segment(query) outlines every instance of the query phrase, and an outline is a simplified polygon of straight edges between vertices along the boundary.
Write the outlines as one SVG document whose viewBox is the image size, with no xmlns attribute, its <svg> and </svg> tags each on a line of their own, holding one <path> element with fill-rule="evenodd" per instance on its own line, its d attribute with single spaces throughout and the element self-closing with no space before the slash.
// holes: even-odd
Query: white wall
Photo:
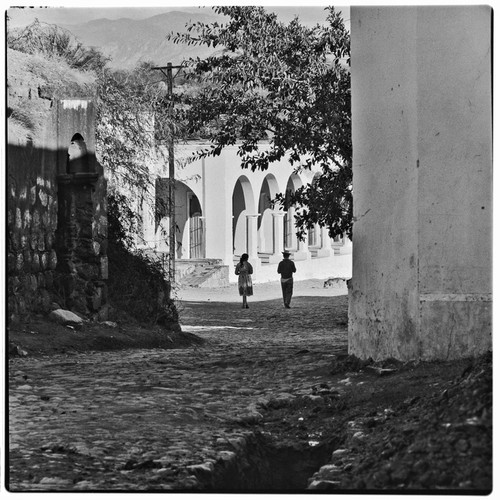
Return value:
<svg viewBox="0 0 500 500">
<path fill-rule="evenodd" d="M 491 346 L 491 274 L 492 226 L 491 82 L 490 9 L 482 6 L 452 7 L 353 7 L 351 11 L 352 47 L 353 181 L 354 205 L 353 266 L 349 311 L 349 351 L 363 358 L 382 359 L 391 356 L 401 359 L 454 358 L 483 352 Z"/>
<path fill-rule="evenodd" d="M 230 267 L 229 277 L 231 282 L 238 279 L 233 273 L 234 263 L 234 254 L 238 255 L 246 251 L 247 215 L 254 215 L 258 213 L 259 199 L 262 185 L 266 177 L 271 180 L 269 186 L 271 197 L 277 192 L 285 192 L 288 182 L 293 172 L 288 161 L 284 159 L 280 163 L 274 164 L 266 171 L 252 171 L 242 169 L 236 147 L 228 147 L 223 150 L 220 156 L 188 163 L 181 167 L 182 161 L 177 162 L 175 178 L 189 187 L 197 197 L 201 205 L 205 231 L 205 258 L 210 259 L 220 259 Z M 309 255 L 301 255 L 301 260 L 297 264 L 298 271 L 295 279 L 324 278 L 335 277 L 350 278 L 352 273 L 351 245 L 349 241 L 342 249 L 342 255 L 313 258 Z M 247 179 L 244 186 L 245 196 L 249 197 L 247 208 L 242 214 L 238 223 L 236 248 L 233 254 L 233 227 L 232 198 L 234 189 L 239 179 L 243 177 Z M 258 257 L 251 260 L 255 270 L 254 278 L 257 283 L 278 280 L 276 256 L 272 256 L 271 263 L 262 262 Z M 263 215 L 262 229 L 257 240 L 260 247 L 258 251 L 273 252 L 273 217 L 268 209 Z M 178 146 L 175 153 L 177 161 L 190 155 L 193 150 L 204 146 L 199 144 L 190 144 L 183 146 Z M 307 171 L 293 176 L 296 187 L 311 182 L 314 172 Z M 166 178 L 166 168 L 156 165 L 153 175 Z M 187 230 L 183 242 L 183 247 L 187 250 L 189 243 Z M 156 250 L 165 251 L 169 245 L 157 244 Z M 180 206 L 179 193 L 176 193 L 176 204 Z M 185 217 L 179 217 L 178 223 L 185 223 Z M 168 216 L 162 223 L 168 229 Z M 188 258 L 187 252 L 183 252 L 179 258 Z M 186 196 L 183 190 L 182 199 Z"/>
</svg>

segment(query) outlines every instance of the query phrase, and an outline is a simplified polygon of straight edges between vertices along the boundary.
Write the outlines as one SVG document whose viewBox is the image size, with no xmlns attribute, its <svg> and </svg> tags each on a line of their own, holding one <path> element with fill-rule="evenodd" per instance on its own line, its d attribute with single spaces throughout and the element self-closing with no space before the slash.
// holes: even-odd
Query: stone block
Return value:
<svg viewBox="0 0 500 500">
<path fill-rule="evenodd" d="M 78 265 L 77 264 L 76 268 L 78 275 L 83 279 L 88 280 L 99 279 L 99 269 L 97 265 L 89 263 L 82 263 Z"/>
<path fill-rule="evenodd" d="M 53 321 L 65 325 L 83 325 L 83 320 L 81 317 L 70 311 L 62 309 L 58 309 L 53 311 L 49 314 L 49 318 Z"/>
<path fill-rule="evenodd" d="M 45 240 L 44 235 L 40 233 L 38 236 L 38 239 L 36 247 L 35 246 L 34 250 L 38 250 L 39 252 L 43 252 L 45 249 Z"/>
<path fill-rule="evenodd" d="M 48 268 L 51 270 L 55 270 L 57 265 L 57 255 L 55 250 L 51 250 L 49 254 L 48 264 Z"/>
<path fill-rule="evenodd" d="M 89 308 L 94 311 L 98 311 L 101 308 L 102 304 L 102 289 L 100 288 L 94 288 L 89 298 Z"/>
<path fill-rule="evenodd" d="M 54 244 L 54 235 L 51 231 L 47 231 L 45 234 L 45 248 L 50 251 L 52 248 Z"/>
<path fill-rule="evenodd" d="M 38 196 L 40 200 L 40 203 L 45 207 L 48 205 L 49 201 L 49 196 L 44 190 L 40 189 L 38 193 Z"/>
<path fill-rule="evenodd" d="M 24 264 L 23 269 L 25 272 L 29 273 L 31 269 L 32 256 L 30 251 L 28 250 L 24 250 L 23 253 L 23 260 Z"/>
<path fill-rule="evenodd" d="M 40 258 L 38 253 L 34 251 L 33 256 L 31 262 L 31 271 L 35 273 L 38 273 L 40 270 L 41 269 L 40 264 Z"/>
<path fill-rule="evenodd" d="M 18 272 L 22 271 L 22 270 L 24 266 L 24 258 L 22 253 L 18 253 L 16 259 L 16 271 Z"/>
<path fill-rule="evenodd" d="M 41 271 L 45 271 L 47 269 L 48 263 L 48 253 L 46 252 L 42 252 L 38 255 L 40 255 L 39 259 L 40 269 Z"/>
<path fill-rule="evenodd" d="M 32 186 L 30 190 L 30 194 L 29 199 L 30 205 L 34 205 L 36 201 L 36 186 Z"/>
<path fill-rule="evenodd" d="M 98 321 L 105 321 L 109 318 L 109 314 L 110 310 L 109 304 L 104 304 L 98 312 L 97 315 Z"/>
<path fill-rule="evenodd" d="M 107 256 L 102 256 L 100 260 L 100 278 L 104 280 L 108 280 L 108 260 Z"/>
<path fill-rule="evenodd" d="M 21 210 L 18 206 L 16 209 L 15 216 L 15 225 L 17 229 L 21 229 L 22 227 L 22 219 Z"/>
<path fill-rule="evenodd" d="M 9 252 L 7 256 L 7 270 L 10 275 L 16 268 L 16 255 L 14 254 Z"/>
<path fill-rule="evenodd" d="M 23 214 L 22 223 L 22 227 L 23 229 L 30 228 L 31 226 L 32 217 L 29 209 L 25 209 Z"/>
</svg>

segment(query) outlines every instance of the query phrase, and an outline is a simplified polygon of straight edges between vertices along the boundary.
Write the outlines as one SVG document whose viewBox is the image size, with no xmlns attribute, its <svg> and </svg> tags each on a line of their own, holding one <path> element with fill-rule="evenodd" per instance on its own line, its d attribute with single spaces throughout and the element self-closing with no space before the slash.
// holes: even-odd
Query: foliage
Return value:
<svg viewBox="0 0 500 500">
<path fill-rule="evenodd" d="M 129 250 L 133 248 L 134 244 L 134 236 L 137 231 L 137 227 L 139 223 L 139 217 L 136 211 L 132 209 L 127 197 L 111 187 L 108 190 L 107 200 L 108 204 L 107 216 L 108 224 L 108 240 L 114 244 Z"/>
<path fill-rule="evenodd" d="M 40 22 L 36 19 L 35 21 L 23 29 L 9 30 L 7 34 L 7 46 L 18 51 L 30 54 L 42 54 L 50 58 L 62 58 L 73 68 L 85 71 L 94 71 L 101 70 L 106 64 L 109 59 L 96 49 L 83 46 L 70 31 L 55 25 Z"/>
<path fill-rule="evenodd" d="M 125 196 L 111 192 L 108 196 L 108 252 L 109 269 L 108 290 L 110 303 L 117 309 L 124 311 L 139 321 L 168 326 L 178 321 L 178 312 L 170 296 L 170 284 L 162 263 L 143 252 L 133 251 L 132 236 L 137 219 L 137 215 L 129 207 Z"/>
<path fill-rule="evenodd" d="M 317 222 L 328 227 L 331 237 L 346 233 L 351 237 L 352 215 L 352 197 L 351 193 L 352 159 L 350 108 L 350 46 L 349 37 L 339 13 L 328 7 L 327 25 L 305 28 L 296 19 L 288 24 L 279 23 L 275 15 L 260 7 L 214 7 L 217 13 L 227 16 L 227 23 L 189 24 L 186 32 L 168 35 L 176 43 L 201 44 L 221 49 L 205 59 L 189 59 L 186 64 L 186 77 L 200 86 L 198 93 L 186 92 L 178 97 L 181 105 L 175 107 L 177 120 L 186 124 L 186 132 L 190 134 L 203 130 L 213 144 L 198 153 L 198 157 L 219 155 L 225 146 L 237 144 L 242 168 L 266 170 L 272 162 L 287 158 L 296 172 L 317 165 L 321 170 L 320 176 L 310 185 L 291 193 L 282 193 L 274 201 L 285 208 L 288 202 L 297 205 L 296 222 L 299 237 L 303 237 L 306 229 Z M 263 148 L 263 138 L 268 146 Z"/>
<path fill-rule="evenodd" d="M 171 133 L 177 130 L 169 115 L 168 104 L 166 100 L 166 87 L 163 76 L 153 69 L 152 63 L 143 63 L 132 70 L 113 71 L 106 68 L 99 73 L 97 83 L 98 100 L 96 134 L 98 160 L 107 168 L 113 183 L 135 192 L 147 190 L 154 182 L 154 178 L 151 174 L 151 165 L 160 162 L 165 165 L 166 145 L 169 141 Z"/>
</svg>

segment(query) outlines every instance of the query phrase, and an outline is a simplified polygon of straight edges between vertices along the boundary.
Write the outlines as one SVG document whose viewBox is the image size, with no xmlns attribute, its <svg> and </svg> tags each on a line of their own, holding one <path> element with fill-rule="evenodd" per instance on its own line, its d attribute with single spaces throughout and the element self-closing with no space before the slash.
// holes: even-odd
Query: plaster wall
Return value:
<svg viewBox="0 0 500 500">
<path fill-rule="evenodd" d="M 475 7 L 355 7 L 351 9 L 352 67 L 354 232 L 353 237 L 353 268 L 349 304 L 349 351 L 358 357 L 413 359 L 455 358 L 482 352 L 491 346 L 491 197 L 492 175 L 491 139 L 491 71 L 490 8 Z"/>
</svg>

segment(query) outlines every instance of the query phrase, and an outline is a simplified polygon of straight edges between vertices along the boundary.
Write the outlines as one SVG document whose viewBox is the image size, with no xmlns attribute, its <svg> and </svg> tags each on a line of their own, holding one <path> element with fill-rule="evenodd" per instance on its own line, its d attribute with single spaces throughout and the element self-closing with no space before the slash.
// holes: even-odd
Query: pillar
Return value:
<svg viewBox="0 0 500 500">
<path fill-rule="evenodd" d="M 247 252 L 250 259 L 258 259 L 258 230 L 257 226 L 259 214 L 247 214 Z"/>
<path fill-rule="evenodd" d="M 269 258 L 269 263 L 275 263 L 279 262 L 283 259 L 282 253 L 284 250 L 284 220 L 285 212 L 272 212 L 273 220 L 273 254 Z"/>
<path fill-rule="evenodd" d="M 299 248 L 295 251 L 291 252 L 294 261 L 307 260 L 311 259 L 311 255 L 308 248 L 307 239 L 307 235 L 306 234 L 306 239 L 302 240 L 297 238 L 297 248 Z"/>
<path fill-rule="evenodd" d="M 107 277 L 107 261 L 100 253 L 100 248 L 93 222 L 96 208 L 95 187 L 98 180 L 98 174 L 91 172 L 77 172 L 69 174 L 62 174 L 58 176 L 58 227 L 56 233 L 57 266 L 59 295 L 64 299 L 65 303 L 60 305 L 84 314 L 98 314 L 107 302 L 107 289 L 105 281 Z"/>
<path fill-rule="evenodd" d="M 328 228 L 321 225 L 319 229 L 320 235 L 320 245 L 316 252 L 316 257 L 327 257 L 333 254 L 333 250 L 331 244 L 330 237 L 328 233 Z"/>
</svg>

